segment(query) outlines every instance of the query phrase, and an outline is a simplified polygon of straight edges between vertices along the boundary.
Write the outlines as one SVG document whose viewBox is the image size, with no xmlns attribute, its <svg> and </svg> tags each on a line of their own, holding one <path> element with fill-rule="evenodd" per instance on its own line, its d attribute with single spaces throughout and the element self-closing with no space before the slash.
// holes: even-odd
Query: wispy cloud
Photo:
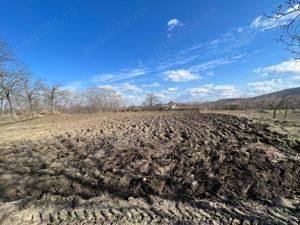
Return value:
<svg viewBox="0 0 300 225">
<path fill-rule="evenodd" d="M 299 11 L 291 12 L 294 11 L 294 8 L 290 8 L 286 10 L 287 15 L 282 17 L 278 16 L 274 18 L 268 18 L 261 16 L 257 17 L 251 24 L 252 29 L 253 28 L 256 28 L 262 30 L 266 30 L 274 28 L 288 24 L 289 22 L 295 18 L 295 17 L 300 15 L 300 13 Z M 297 8 L 300 6 L 298 5 L 294 7 Z"/>
<path fill-rule="evenodd" d="M 108 73 L 96 75 L 91 78 L 91 81 L 94 82 L 111 82 L 124 80 L 136 77 L 145 75 L 147 71 L 147 69 L 145 68 L 134 68 L 136 69 L 131 69 L 127 71 L 122 71 L 118 73 Z"/>
<path fill-rule="evenodd" d="M 194 71 L 205 70 L 209 69 L 214 68 L 217 66 L 229 64 L 234 62 L 237 61 L 232 59 L 226 58 L 220 58 L 222 59 L 218 59 L 214 60 L 199 64 L 199 65 L 192 66 L 191 70 Z"/>
<path fill-rule="evenodd" d="M 160 87 L 160 83 L 158 82 L 153 82 L 155 83 L 144 84 L 140 85 L 145 88 L 149 88 Z"/>
<path fill-rule="evenodd" d="M 186 48 L 179 51 L 166 57 L 159 58 L 159 64 L 155 66 L 159 70 L 168 70 L 177 67 L 187 65 L 196 64 L 202 64 L 199 61 L 203 64 L 213 61 L 221 59 L 225 59 L 233 61 L 243 60 L 243 58 L 250 58 L 255 53 L 251 53 L 245 54 L 246 53 L 240 54 L 239 52 L 243 47 L 248 45 L 255 36 L 255 34 L 248 29 L 243 30 L 243 32 L 239 32 L 235 29 L 231 31 L 220 35 L 216 38 L 209 41 L 196 44 L 191 47 Z M 227 56 L 230 55 L 236 56 L 236 58 L 231 58 Z M 218 59 L 212 59 L 216 57 Z"/>
<path fill-rule="evenodd" d="M 274 79 L 271 80 L 258 82 L 252 82 L 247 84 L 248 86 L 253 87 L 266 86 L 270 86 L 274 85 L 275 81 L 278 81 Z"/>
<path fill-rule="evenodd" d="M 201 77 L 198 74 L 192 73 L 191 72 L 187 70 L 182 69 L 180 70 L 173 70 L 164 72 L 163 75 L 165 78 L 165 80 L 169 80 L 175 82 L 181 82 L 195 80 L 199 79 Z"/>
<path fill-rule="evenodd" d="M 149 59 L 147 63 L 141 67 L 128 70 L 122 70 L 118 72 L 100 74 L 92 77 L 92 81 L 106 83 L 120 81 L 140 76 L 148 76 L 152 74 L 158 74 L 164 71 L 172 71 L 174 75 L 176 71 L 180 71 L 178 67 L 184 67 L 192 74 L 196 74 L 202 70 L 205 70 L 232 63 L 241 61 L 252 56 L 254 54 L 239 53 L 241 46 L 246 45 L 248 42 L 249 36 L 246 30 L 240 32 L 235 29 L 233 31 L 222 34 L 217 38 L 207 42 L 197 44 L 189 48 L 180 51 L 176 53 L 153 59 Z M 177 22 L 173 22 L 169 24 L 177 24 Z M 230 57 L 223 55 L 233 55 Z M 209 58 L 210 59 L 205 61 L 205 58 Z M 169 80 L 177 80 L 175 78 Z"/>
<path fill-rule="evenodd" d="M 292 77 L 292 80 L 296 81 L 300 81 L 300 75 Z"/>
</svg>

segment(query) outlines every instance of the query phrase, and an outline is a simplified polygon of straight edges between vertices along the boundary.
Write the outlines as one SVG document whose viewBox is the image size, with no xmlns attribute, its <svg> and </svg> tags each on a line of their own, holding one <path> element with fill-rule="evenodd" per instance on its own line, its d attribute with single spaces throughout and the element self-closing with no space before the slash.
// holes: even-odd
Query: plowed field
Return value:
<svg viewBox="0 0 300 225">
<path fill-rule="evenodd" d="M 35 138 L 13 138 L 0 145 L 0 223 L 7 224 L 47 224 L 51 223 L 72 224 L 133 224 L 241 224 L 300 224 L 300 141 L 291 139 L 286 135 L 271 131 L 267 125 L 252 122 L 246 119 L 228 115 L 202 113 L 195 111 L 180 112 L 123 113 L 102 117 L 94 116 L 80 120 L 69 118 L 53 124 L 45 122 L 48 118 L 32 121 L 27 123 L 46 123 L 44 127 L 33 127 L 30 132 L 42 132 L 44 128 L 50 135 L 42 135 Z M 7 132 L 11 129 L 24 126 L 15 124 L 2 127 L 2 132 Z M 20 129 L 16 134 L 29 131 Z M 55 125 L 55 131 L 50 127 Z"/>
</svg>

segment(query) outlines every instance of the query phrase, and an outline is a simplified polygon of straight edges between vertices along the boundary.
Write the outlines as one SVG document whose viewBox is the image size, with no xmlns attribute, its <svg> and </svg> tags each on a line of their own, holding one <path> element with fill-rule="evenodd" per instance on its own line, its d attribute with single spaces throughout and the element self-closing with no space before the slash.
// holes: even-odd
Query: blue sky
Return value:
<svg viewBox="0 0 300 225">
<path fill-rule="evenodd" d="M 136 0 L 120 1 L 112 0 L 70 1 L 50 0 L 46 1 L 30 0 L 0 1 L 0 38 L 8 43 L 16 51 L 16 55 L 29 65 L 34 75 L 50 84 L 59 83 L 70 90 L 77 91 L 94 84 L 102 88 L 112 88 L 121 93 L 130 101 L 137 103 L 142 102 L 146 93 L 155 92 L 161 101 L 202 101 L 243 96 L 252 96 L 291 87 L 300 86 L 300 69 L 299 62 L 292 59 L 292 55 L 285 50 L 285 46 L 276 41 L 280 34 L 278 27 L 281 21 L 273 21 L 261 16 L 283 2 L 283 0 L 254 0 L 204 1 L 194 0 L 180 1 Z"/>
</svg>

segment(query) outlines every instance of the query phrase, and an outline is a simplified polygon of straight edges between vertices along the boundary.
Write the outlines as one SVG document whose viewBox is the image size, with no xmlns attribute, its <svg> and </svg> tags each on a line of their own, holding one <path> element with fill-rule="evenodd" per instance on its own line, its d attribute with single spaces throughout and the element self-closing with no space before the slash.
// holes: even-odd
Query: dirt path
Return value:
<svg viewBox="0 0 300 225">
<path fill-rule="evenodd" d="M 0 147 L 0 218 L 4 225 L 13 223 L 28 224 L 54 223 L 85 224 L 93 223 L 102 224 L 118 223 L 123 224 L 242 224 L 299 224 L 300 212 L 300 141 L 291 140 L 285 135 L 270 131 L 266 125 L 253 123 L 245 119 L 227 115 L 204 114 L 194 111 L 188 112 L 175 112 L 119 114 L 107 117 L 92 117 L 73 122 L 61 132 L 52 132 L 52 137 L 36 140 L 24 140 L 12 141 Z M 63 123 L 54 125 L 60 127 Z"/>
</svg>

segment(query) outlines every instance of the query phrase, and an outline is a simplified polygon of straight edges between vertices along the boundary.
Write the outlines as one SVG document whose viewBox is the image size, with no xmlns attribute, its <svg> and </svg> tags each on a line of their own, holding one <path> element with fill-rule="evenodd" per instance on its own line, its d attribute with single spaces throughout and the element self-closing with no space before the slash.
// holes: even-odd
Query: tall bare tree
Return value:
<svg viewBox="0 0 300 225">
<path fill-rule="evenodd" d="M 55 112 L 55 106 L 58 102 L 59 100 L 64 94 L 61 88 L 61 85 L 57 84 L 56 84 L 52 86 L 43 86 L 43 90 L 45 97 L 50 109 L 51 113 L 54 114 Z"/>
<path fill-rule="evenodd" d="M 277 112 L 280 109 L 286 108 L 287 105 L 289 101 L 290 97 L 290 96 L 279 97 L 275 96 L 267 99 L 269 107 L 273 110 L 273 117 L 275 120 Z"/>
<path fill-rule="evenodd" d="M 270 18 L 269 19 L 278 21 L 281 26 L 282 32 L 281 37 L 280 35 L 279 41 L 283 42 L 287 47 L 289 51 L 290 51 L 297 56 L 295 57 L 299 59 L 300 53 L 300 34 L 299 30 L 300 14 L 300 0 L 285 0 L 283 4 L 274 9 L 271 15 L 266 16 Z"/>
<path fill-rule="evenodd" d="M 30 113 L 33 113 L 35 103 L 36 103 L 38 98 L 41 93 L 42 87 L 42 82 L 38 80 L 36 80 L 34 81 L 30 75 L 30 74 L 27 73 L 22 82 L 21 86 L 22 90 L 22 94 L 26 101 L 27 101 Z"/>
<path fill-rule="evenodd" d="M 16 117 L 13 105 L 12 100 L 13 95 L 15 95 L 19 92 L 20 84 L 23 78 L 20 70 L 9 71 L 5 69 L 0 69 L 0 88 L 2 93 L 3 93 L 6 100 L 8 104 L 10 112 L 14 119 Z"/>
<path fill-rule="evenodd" d="M 156 104 L 159 102 L 158 98 L 154 93 L 150 93 L 148 94 L 147 94 L 145 99 L 144 106 L 151 108 Z"/>
<path fill-rule="evenodd" d="M 21 80 L 21 77 L 19 71 L 15 70 L 15 61 L 12 55 L 12 52 L 6 43 L 0 40 L 0 115 L 2 115 L 3 108 L 5 99 L 8 102 L 9 108 L 13 118 L 17 118 L 16 117 L 13 106 L 12 99 L 12 95 L 16 93 L 16 90 Z M 8 65 L 14 68 L 12 71 L 8 69 Z"/>
</svg>

